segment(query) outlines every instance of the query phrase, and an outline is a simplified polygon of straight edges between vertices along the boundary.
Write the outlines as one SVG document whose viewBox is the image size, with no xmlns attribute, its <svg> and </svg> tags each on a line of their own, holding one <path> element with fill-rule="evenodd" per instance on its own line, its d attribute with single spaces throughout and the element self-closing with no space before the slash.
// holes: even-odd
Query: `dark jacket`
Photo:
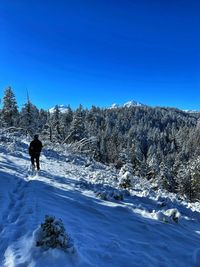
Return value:
<svg viewBox="0 0 200 267">
<path fill-rule="evenodd" d="M 40 153 L 42 149 L 42 144 L 40 140 L 36 139 L 34 140 L 30 143 L 29 150 L 29 155 L 31 156 L 36 154 L 36 155 L 40 154 Z"/>
</svg>

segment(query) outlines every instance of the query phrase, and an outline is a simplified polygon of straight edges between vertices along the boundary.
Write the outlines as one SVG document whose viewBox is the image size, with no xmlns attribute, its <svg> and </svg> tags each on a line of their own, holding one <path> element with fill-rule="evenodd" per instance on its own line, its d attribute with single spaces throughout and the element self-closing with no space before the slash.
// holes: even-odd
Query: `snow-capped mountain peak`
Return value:
<svg viewBox="0 0 200 267">
<path fill-rule="evenodd" d="M 68 107 L 65 105 L 57 105 L 61 113 L 64 113 L 68 112 Z M 56 106 L 55 106 L 49 109 L 50 114 L 51 113 L 54 113 L 56 108 Z"/>
<path fill-rule="evenodd" d="M 135 106 L 145 106 L 145 105 L 139 102 L 132 100 L 131 100 L 127 102 L 122 105 L 121 106 L 115 103 L 111 105 L 112 106 L 108 109 L 114 109 L 122 107 L 126 107 L 129 108 Z"/>
<path fill-rule="evenodd" d="M 115 103 L 111 105 L 110 109 L 114 109 L 119 108 L 119 105 Z"/>
<path fill-rule="evenodd" d="M 144 105 L 140 103 L 133 100 L 127 102 L 122 106 L 126 107 L 139 106 L 144 106 Z"/>
</svg>

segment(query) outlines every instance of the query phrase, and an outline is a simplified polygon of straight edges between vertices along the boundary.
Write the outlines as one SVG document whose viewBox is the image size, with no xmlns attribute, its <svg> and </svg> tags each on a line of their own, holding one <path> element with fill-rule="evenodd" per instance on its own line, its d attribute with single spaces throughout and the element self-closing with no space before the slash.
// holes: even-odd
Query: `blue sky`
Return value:
<svg viewBox="0 0 200 267">
<path fill-rule="evenodd" d="M 56 104 L 69 104 L 74 107 L 81 103 L 89 108 L 92 104 L 100 106 L 108 106 L 115 102 L 121 104 L 132 99 L 150 105 L 174 106 L 185 109 L 200 109 L 200 0 L 194 0 L 75 0 L 71 1 L 65 0 L 1 0 L 0 5 L 0 97 L 3 96 L 4 88 L 10 84 L 15 92 L 19 107 L 26 101 L 26 91 L 28 90 L 32 102 L 39 107 L 48 108 Z"/>
</svg>

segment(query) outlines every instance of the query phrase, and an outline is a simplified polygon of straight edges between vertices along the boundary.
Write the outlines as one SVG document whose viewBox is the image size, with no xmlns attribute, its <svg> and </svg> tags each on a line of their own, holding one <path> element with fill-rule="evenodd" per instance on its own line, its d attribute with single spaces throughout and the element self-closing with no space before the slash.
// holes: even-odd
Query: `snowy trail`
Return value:
<svg viewBox="0 0 200 267">
<path fill-rule="evenodd" d="M 99 177 L 99 182 L 103 176 L 112 177 L 112 171 L 96 168 L 85 168 L 84 164 L 80 164 L 77 158 L 66 163 L 66 156 L 50 151 L 44 151 L 41 160 L 42 171 L 34 177 L 28 176 L 29 160 L 27 156 L 27 146 L 22 145 L 19 152 L 15 154 L 0 150 L 0 209 L 1 213 L 0 222 L 0 233 L 1 237 L 0 250 L 0 267 L 52 267 L 79 266 L 84 267 L 88 266 L 125 267 L 200 267 L 200 238 L 199 211 L 190 209 L 182 204 L 167 198 L 165 206 L 161 208 L 162 201 L 157 201 L 151 190 L 146 196 L 143 188 L 135 189 L 130 196 L 125 197 L 124 201 L 107 201 L 97 198 L 95 191 L 96 185 L 91 184 L 92 178 Z M 34 232 L 43 220 L 46 213 L 62 219 L 68 233 L 72 236 L 76 250 L 76 254 L 64 254 L 60 252 L 40 252 L 33 243 Z M 158 213 L 166 210 L 168 208 L 177 208 L 183 214 L 179 223 L 172 222 L 166 223 L 159 220 Z M 98 185 L 98 190 L 103 190 L 104 185 Z"/>
<path fill-rule="evenodd" d="M 26 179 L 25 181 L 26 173 L 25 167 L 21 168 L 17 165 L 13 164 L 14 160 L 12 161 L 13 157 L 9 157 L 2 165 L 3 169 L 8 169 L 10 168 L 9 172 L 15 171 L 13 175 L 6 174 L 1 174 L 1 179 L 5 179 L 8 184 L 9 184 L 8 189 L 6 193 L 6 201 L 4 202 L 5 206 L 3 207 L 0 228 L 1 239 L 0 256 L 0 266 L 3 266 L 4 255 L 6 250 L 9 246 L 11 244 L 18 241 L 24 234 L 24 232 L 28 231 L 28 228 L 30 224 L 29 216 L 32 216 L 34 212 L 33 208 L 29 205 L 31 201 L 27 201 L 28 196 L 27 195 L 29 183 Z"/>
</svg>

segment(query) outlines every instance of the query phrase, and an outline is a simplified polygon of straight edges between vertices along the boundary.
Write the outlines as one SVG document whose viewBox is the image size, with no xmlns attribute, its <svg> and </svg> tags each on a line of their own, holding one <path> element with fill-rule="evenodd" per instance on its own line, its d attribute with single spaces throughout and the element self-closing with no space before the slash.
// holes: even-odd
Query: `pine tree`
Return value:
<svg viewBox="0 0 200 267">
<path fill-rule="evenodd" d="M 54 141 L 60 141 L 61 139 L 61 113 L 59 108 L 57 104 L 54 109 L 54 111 L 52 115 L 51 116 L 50 121 L 50 125 L 53 138 Z"/>
<path fill-rule="evenodd" d="M 17 124 L 17 119 L 19 114 L 18 111 L 17 103 L 15 97 L 15 96 L 11 87 L 9 85 L 9 87 L 5 89 L 5 91 L 3 99 L 3 106 L 1 114 L 2 122 L 3 126 L 5 127 L 9 127 L 16 126 Z"/>
<path fill-rule="evenodd" d="M 85 133 L 84 118 L 84 114 L 82 106 L 80 105 L 78 109 L 75 112 L 73 116 L 73 120 L 71 126 L 70 133 L 70 137 L 71 141 L 76 142 L 74 141 L 79 141 L 85 137 Z"/>
<path fill-rule="evenodd" d="M 34 133 L 38 131 L 38 127 L 39 111 L 36 106 L 32 104 L 28 96 L 27 98 L 27 102 L 22 109 L 20 115 L 20 125 L 23 127 L 27 134 L 33 135 Z"/>
<path fill-rule="evenodd" d="M 63 140 L 65 140 L 68 136 L 70 132 L 71 125 L 73 118 L 73 112 L 70 106 L 68 106 L 66 112 L 62 114 L 61 119 L 61 129 Z"/>
<path fill-rule="evenodd" d="M 39 117 L 38 121 L 39 119 L 38 125 L 40 132 L 44 130 L 45 128 L 45 126 L 47 122 L 48 112 L 42 109 L 40 109 L 39 113 Z"/>
<path fill-rule="evenodd" d="M 45 126 L 44 124 L 43 132 L 42 132 L 44 136 L 48 137 L 48 138 L 52 143 L 53 139 L 53 132 L 52 134 L 53 128 L 51 118 L 51 114 L 48 110 L 47 114 L 47 118 Z"/>
</svg>

